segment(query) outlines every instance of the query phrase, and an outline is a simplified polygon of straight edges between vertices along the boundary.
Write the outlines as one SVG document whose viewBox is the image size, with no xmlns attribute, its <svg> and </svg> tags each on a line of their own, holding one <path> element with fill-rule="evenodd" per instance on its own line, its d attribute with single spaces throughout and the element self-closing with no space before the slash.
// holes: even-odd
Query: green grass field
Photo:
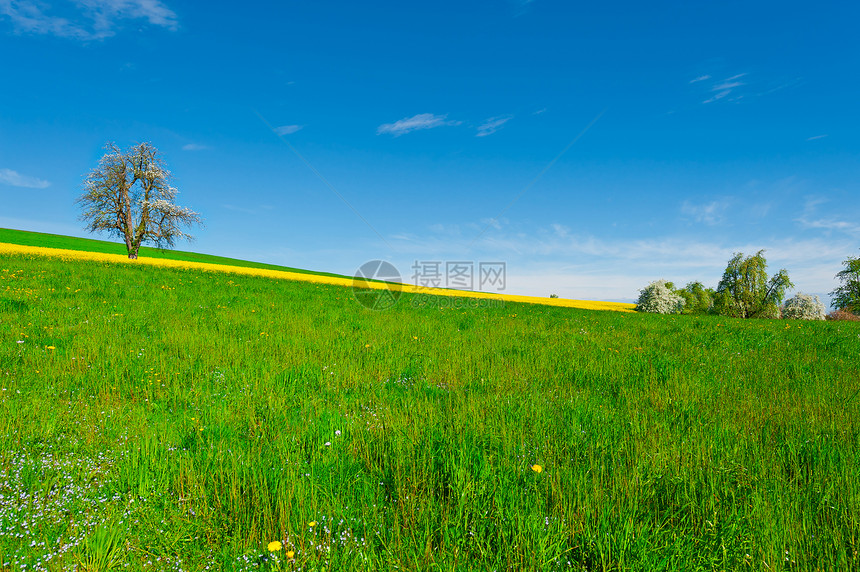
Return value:
<svg viewBox="0 0 860 572">
<path fill-rule="evenodd" d="M 193 271 L 8 255 L 0 257 L 0 566 L 10 570 L 361 570 L 853 570 L 860 569 L 860 323 L 840 322 L 744 321 L 721 318 L 627 314 L 507 303 L 489 305 L 405 294 L 392 309 L 378 313 L 360 306 L 347 288 Z"/>
<path fill-rule="evenodd" d="M 31 246 L 111 254 L 127 255 L 127 247 L 122 243 L 18 230 L 0 228 L 0 243 L 4 243 Z M 197 253 L 175 250 L 166 250 L 142 246 L 139 251 L 139 257 L 144 258 L 156 258 L 255 268 L 303 273 L 315 275 L 342 277 L 342 275 L 324 272 L 318 272 L 294 268 Z"/>
</svg>

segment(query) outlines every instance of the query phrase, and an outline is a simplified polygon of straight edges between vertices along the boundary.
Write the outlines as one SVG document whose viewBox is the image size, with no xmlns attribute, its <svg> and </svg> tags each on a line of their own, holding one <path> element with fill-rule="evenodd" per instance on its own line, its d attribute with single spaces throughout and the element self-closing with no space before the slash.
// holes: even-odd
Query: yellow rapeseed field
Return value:
<svg viewBox="0 0 860 572">
<path fill-rule="evenodd" d="M 110 254 L 0 243 L 0 254 L 20 254 L 52 257 L 64 260 L 83 260 L 122 264 L 141 264 L 155 266 L 237 274 L 342 286 L 353 286 L 353 279 L 257 268 L 253 268 L 166 259 L 130 259 L 123 255 Z M 497 300 L 596 310 L 632 312 L 636 305 L 627 303 L 548 298 L 507 294 L 496 294 L 470 291 L 423 287 L 414 285 L 361 281 L 361 288 L 387 289 L 410 293 L 466 298 Z"/>
</svg>

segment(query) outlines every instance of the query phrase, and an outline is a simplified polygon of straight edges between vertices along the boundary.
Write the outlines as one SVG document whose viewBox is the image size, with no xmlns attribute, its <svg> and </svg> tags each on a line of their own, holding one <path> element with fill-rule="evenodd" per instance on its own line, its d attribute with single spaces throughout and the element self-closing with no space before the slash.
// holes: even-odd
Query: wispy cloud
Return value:
<svg viewBox="0 0 860 572">
<path fill-rule="evenodd" d="M 860 223 L 856 223 L 859 213 L 854 213 L 838 207 L 827 209 L 819 208 L 831 202 L 829 198 L 814 195 L 806 196 L 802 214 L 793 220 L 804 230 L 819 230 L 828 240 L 835 241 L 835 237 L 841 235 L 847 236 L 854 240 L 860 237 Z"/>
<path fill-rule="evenodd" d="M 740 86 L 744 85 L 744 82 L 738 80 L 747 74 L 743 73 L 742 74 L 738 74 L 718 83 L 712 87 L 712 91 L 719 91 L 730 90 Z"/>
<path fill-rule="evenodd" d="M 177 15 L 159 0 L 75 0 L 71 3 L 70 10 L 60 15 L 55 5 L 51 11 L 48 4 L 34 0 L 0 0 L 0 14 L 9 18 L 17 32 L 51 35 L 82 40 L 94 40 L 106 38 L 114 35 L 123 20 L 144 20 L 153 25 L 173 30 L 178 28 Z"/>
<path fill-rule="evenodd" d="M 496 230 L 502 230 L 502 224 L 508 220 L 506 219 L 501 219 L 501 220 L 493 218 L 484 218 L 480 220 L 480 224 L 485 226 L 489 226 Z"/>
<path fill-rule="evenodd" d="M 697 222 L 706 224 L 712 226 L 717 225 L 723 222 L 725 218 L 724 214 L 730 205 L 729 199 L 723 199 L 718 201 L 712 201 L 702 204 L 695 204 L 686 199 L 681 206 L 681 213 L 691 218 Z"/>
<path fill-rule="evenodd" d="M 0 183 L 18 187 L 42 189 L 50 186 L 50 182 L 34 177 L 23 175 L 13 170 L 4 168 L 0 170 Z"/>
<path fill-rule="evenodd" d="M 514 116 L 500 116 L 487 119 L 483 124 L 478 127 L 476 137 L 483 137 L 492 134 L 501 129 L 503 125 L 509 121 Z"/>
<path fill-rule="evenodd" d="M 844 232 L 850 234 L 860 236 L 860 224 L 843 220 L 829 219 L 823 219 L 809 220 L 801 218 L 796 220 L 801 223 L 802 227 L 808 229 L 821 229 L 831 231 L 835 230 Z"/>
<path fill-rule="evenodd" d="M 690 84 L 697 83 L 703 81 L 705 81 L 711 79 L 711 75 L 705 74 L 697 77 L 689 81 Z"/>
<path fill-rule="evenodd" d="M 822 135 L 813 136 L 809 137 L 805 140 L 810 141 L 811 141 L 820 139 L 825 138 L 829 135 L 826 134 L 822 134 Z"/>
<path fill-rule="evenodd" d="M 795 220 L 804 229 L 815 229 L 827 231 L 829 233 L 835 231 L 847 234 L 851 236 L 860 237 L 860 226 L 857 222 L 845 220 L 841 220 L 837 217 L 828 217 L 814 218 L 811 213 L 806 213 Z"/>
<path fill-rule="evenodd" d="M 437 115 L 429 113 L 425 113 L 399 120 L 393 123 L 380 125 L 377 129 L 377 134 L 390 134 L 396 137 L 417 130 L 422 130 L 445 126 L 453 126 L 461 124 L 461 121 L 448 120 L 446 115 Z"/>
<path fill-rule="evenodd" d="M 860 223 L 855 222 L 853 217 L 848 216 L 849 220 L 843 218 L 838 216 L 832 216 L 822 215 L 819 211 L 819 206 L 824 205 L 830 201 L 826 198 L 814 196 L 810 196 L 806 198 L 803 213 L 794 221 L 800 224 L 801 228 L 809 230 L 812 229 L 822 230 L 829 234 L 834 231 L 856 237 L 860 237 Z M 843 217 L 847 214 L 841 211 Z"/>
<path fill-rule="evenodd" d="M 189 151 L 196 151 L 209 149 L 209 146 L 202 144 L 190 143 L 182 146 L 182 150 Z"/>
<path fill-rule="evenodd" d="M 285 125 L 274 128 L 274 130 L 278 135 L 282 136 L 291 134 L 295 133 L 304 127 L 301 125 Z"/>
<path fill-rule="evenodd" d="M 712 95 L 702 103 L 712 103 L 721 100 L 732 101 L 736 101 L 744 97 L 736 93 L 737 89 L 745 85 L 745 81 L 741 81 L 747 74 L 741 73 L 713 83 L 709 90 Z M 711 77 L 702 76 L 704 82 Z"/>
</svg>

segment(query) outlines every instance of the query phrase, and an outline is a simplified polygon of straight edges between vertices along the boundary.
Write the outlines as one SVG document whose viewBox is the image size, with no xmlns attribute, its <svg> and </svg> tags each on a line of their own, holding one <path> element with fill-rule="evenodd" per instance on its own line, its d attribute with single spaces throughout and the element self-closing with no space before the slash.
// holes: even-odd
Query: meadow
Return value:
<svg viewBox="0 0 860 572">
<path fill-rule="evenodd" d="M 386 312 L 366 309 L 342 286 L 199 270 L 7 253 L 0 255 L 0 562 L 9 570 L 520 570 L 848 570 L 860 568 L 860 323 L 742 320 L 707 316 L 661 316 L 404 293 Z"/>
<path fill-rule="evenodd" d="M 0 228 L 0 244 L 16 245 L 45 248 L 71 250 L 89 254 L 96 253 L 127 257 L 127 250 L 124 244 L 116 242 L 10 229 Z M 138 253 L 145 261 L 162 260 L 184 261 L 194 263 L 228 265 L 232 266 L 289 272 L 320 276 L 343 277 L 337 274 L 313 271 L 231 258 L 178 250 L 167 250 L 151 247 L 142 246 Z"/>
</svg>

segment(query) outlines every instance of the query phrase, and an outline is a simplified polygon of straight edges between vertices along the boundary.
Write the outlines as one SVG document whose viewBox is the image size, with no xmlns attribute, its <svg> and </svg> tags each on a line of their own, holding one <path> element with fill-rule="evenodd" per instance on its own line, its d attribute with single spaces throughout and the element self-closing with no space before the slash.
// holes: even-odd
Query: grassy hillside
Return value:
<svg viewBox="0 0 860 572">
<path fill-rule="evenodd" d="M 127 255 L 127 249 L 123 243 L 114 242 L 27 231 L 0 228 L 0 243 L 4 243 L 91 252 L 122 255 Z M 175 250 L 164 250 L 142 246 L 139 251 L 139 257 L 144 258 L 166 259 L 253 268 L 257 268 L 310 274 L 316 275 L 342 277 L 337 274 L 312 271 L 211 255 Z"/>
<path fill-rule="evenodd" d="M 860 568 L 860 362 L 860 324 L 843 322 L 736 321 L 713 317 L 669 317 L 516 304 L 456 307 L 432 297 L 404 294 L 394 307 L 381 313 L 360 306 L 347 288 L 177 269 L 6 255 L 0 257 L 0 560 L 11 569 L 62 570 L 115 553 L 117 570 L 503 570 L 743 570 L 750 569 L 847 570 Z"/>
<path fill-rule="evenodd" d="M 420 286 L 416 284 L 391 283 L 375 279 L 359 279 L 335 275 L 302 271 L 294 272 L 287 268 L 245 263 L 241 266 L 226 264 L 230 259 L 219 258 L 219 263 L 152 257 L 132 260 L 123 254 L 97 252 L 15 244 L 0 241 L 0 256 L 21 254 L 45 256 L 62 259 L 67 262 L 84 261 L 93 261 L 114 264 L 172 268 L 210 272 L 222 272 L 237 275 L 254 276 L 352 287 L 358 299 L 363 299 L 365 304 L 388 303 L 394 300 L 403 292 L 433 296 L 443 296 L 450 299 L 460 298 L 468 301 L 474 306 L 509 302 L 526 303 L 596 310 L 607 310 L 632 312 L 636 305 L 629 303 L 551 298 Z"/>
</svg>

